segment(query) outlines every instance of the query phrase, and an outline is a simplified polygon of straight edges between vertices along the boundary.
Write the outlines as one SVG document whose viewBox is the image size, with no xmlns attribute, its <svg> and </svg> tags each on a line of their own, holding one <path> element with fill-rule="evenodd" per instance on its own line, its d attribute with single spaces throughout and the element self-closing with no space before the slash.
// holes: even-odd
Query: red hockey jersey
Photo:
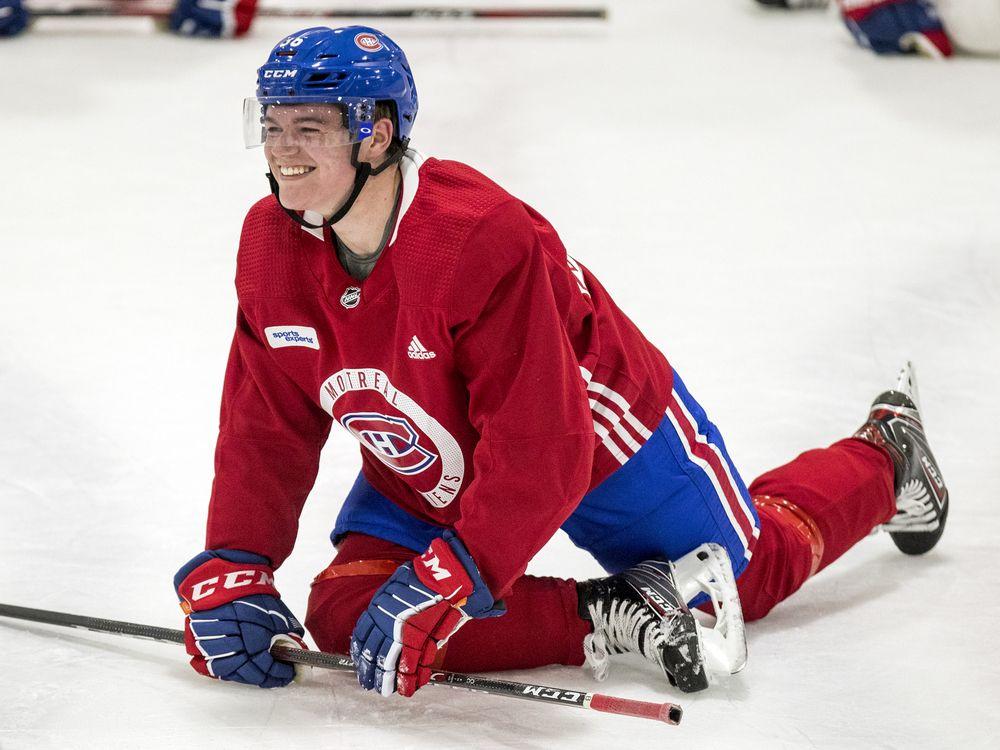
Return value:
<svg viewBox="0 0 1000 750">
<path fill-rule="evenodd" d="M 501 597 L 585 495 L 636 452 L 663 418 L 672 389 L 672 369 L 584 267 L 568 256 L 554 229 L 543 217 L 467 165 L 422 157 L 411 149 L 402 161 L 403 189 L 395 233 L 368 279 L 359 283 L 342 269 L 328 234 L 301 229 L 270 196 L 253 206 L 244 223 L 237 266 L 238 318 L 225 381 L 206 547 L 243 549 L 267 556 L 277 568 L 292 550 L 300 512 L 315 480 L 320 451 L 335 420 L 360 440 L 364 475 L 378 491 L 421 519 L 456 528 L 494 594 Z"/>
</svg>

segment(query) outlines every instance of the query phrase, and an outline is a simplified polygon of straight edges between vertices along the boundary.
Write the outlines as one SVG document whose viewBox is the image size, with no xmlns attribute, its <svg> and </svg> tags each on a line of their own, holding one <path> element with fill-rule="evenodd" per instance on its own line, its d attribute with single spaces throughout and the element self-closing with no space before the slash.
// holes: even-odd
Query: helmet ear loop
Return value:
<svg viewBox="0 0 1000 750">
<path fill-rule="evenodd" d="M 324 229 L 333 225 L 343 219 L 353 206 L 370 176 L 379 172 L 373 172 L 370 162 L 359 162 L 360 141 L 352 145 L 351 163 L 355 170 L 355 177 L 352 192 L 343 204 L 331 217 L 320 224 L 314 224 L 307 221 L 295 211 L 281 205 L 277 180 L 270 171 L 266 174 L 273 194 L 281 207 L 290 218 L 301 226 L 310 229 Z M 386 164 L 380 166 L 379 171 L 385 168 Z"/>
<path fill-rule="evenodd" d="M 388 153 L 384 162 L 378 167 L 371 170 L 372 177 L 381 173 L 391 166 L 398 163 L 402 158 L 409 144 L 409 138 L 401 140 L 397 140 Z M 352 164 L 353 163 L 353 153 L 352 155 Z"/>
<path fill-rule="evenodd" d="M 361 143 L 357 142 L 352 146 L 351 157 L 351 164 L 356 169 L 354 184 L 351 194 L 334 215 L 325 222 L 323 226 L 329 226 L 343 219 L 353 206 L 372 172 L 372 168 L 370 163 L 358 161 Z"/>
</svg>

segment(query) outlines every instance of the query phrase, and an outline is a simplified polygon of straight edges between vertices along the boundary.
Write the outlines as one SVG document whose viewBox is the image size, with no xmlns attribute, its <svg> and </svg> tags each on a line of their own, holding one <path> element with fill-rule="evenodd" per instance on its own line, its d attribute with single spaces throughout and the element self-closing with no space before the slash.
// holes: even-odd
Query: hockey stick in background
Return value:
<svg viewBox="0 0 1000 750">
<path fill-rule="evenodd" d="M 580 19 L 603 20 L 607 19 L 607 9 L 603 7 L 517 7 L 501 8 L 438 6 L 383 8 L 356 7 L 293 8 L 260 7 L 255 14 L 260 17 L 388 18 L 393 19 L 422 18 L 453 19 Z M 141 1 L 133 4 L 93 6 L 89 5 L 48 7 L 28 7 L 34 17 L 148 17 L 156 19 L 167 19 L 173 7 L 145 3 Z"/>
<path fill-rule="evenodd" d="M 681 707 L 670 702 L 658 703 L 628 699 L 606 695 L 482 677 L 445 671 L 433 671 L 430 684 L 442 685 L 495 695 L 528 700 L 561 706 L 581 708 L 606 713 L 656 720 L 671 725 L 679 724 L 683 714 Z M 184 644 L 184 632 L 180 630 L 79 615 L 0 604 L 0 616 L 36 622 L 179 644 Z M 344 672 L 354 672 L 354 666 L 350 659 L 344 656 L 319 651 L 305 650 L 275 643 L 270 650 L 271 655 L 281 661 Z"/>
</svg>

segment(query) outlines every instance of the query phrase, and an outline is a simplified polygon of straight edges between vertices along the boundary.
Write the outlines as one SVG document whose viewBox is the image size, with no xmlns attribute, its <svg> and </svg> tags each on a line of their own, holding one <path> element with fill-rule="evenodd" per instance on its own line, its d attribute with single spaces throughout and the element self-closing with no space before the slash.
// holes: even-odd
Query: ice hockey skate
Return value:
<svg viewBox="0 0 1000 750">
<path fill-rule="evenodd" d="M 884 448 L 893 457 L 897 513 L 890 521 L 879 528 L 889 533 L 897 547 L 904 553 L 914 555 L 924 554 L 933 548 L 943 533 L 948 512 L 948 492 L 939 467 L 929 447 L 919 412 L 919 398 L 913 364 L 908 362 L 901 370 L 896 387 L 879 395 L 873 403 L 868 419 L 854 436 Z"/>
<path fill-rule="evenodd" d="M 712 671 L 735 673 L 746 664 L 746 648 L 742 617 L 728 556 L 719 545 L 704 544 L 675 563 L 663 560 L 648 560 L 619 574 L 578 583 L 580 615 L 593 623 L 594 631 L 584 641 L 585 656 L 598 681 L 606 678 L 610 655 L 630 652 L 639 654 L 661 667 L 670 682 L 684 692 L 696 692 L 709 687 Z M 702 627 L 686 604 L 700 593 L 709 594 L 716 616 L 716 627 Z"/>
</svg>

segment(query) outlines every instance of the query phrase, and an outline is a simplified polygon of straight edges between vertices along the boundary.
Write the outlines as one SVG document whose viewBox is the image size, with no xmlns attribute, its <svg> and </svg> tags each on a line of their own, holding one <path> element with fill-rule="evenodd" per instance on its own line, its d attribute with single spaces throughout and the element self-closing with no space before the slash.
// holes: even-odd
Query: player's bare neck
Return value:
<svg viewBox="0 0 1000 750">
<path fill-rule="evenodd" d="M 399 180 L 401 179 L 399 167 L 395 166 L 378 175 L 370 177 L 354 205 L 342 220 L 332 226 L 339 238 L 355 255 L 363 257 L 370 256 L 379 250 L 386 228 L 387 223 L 393 215 Z"/>
</svg>

